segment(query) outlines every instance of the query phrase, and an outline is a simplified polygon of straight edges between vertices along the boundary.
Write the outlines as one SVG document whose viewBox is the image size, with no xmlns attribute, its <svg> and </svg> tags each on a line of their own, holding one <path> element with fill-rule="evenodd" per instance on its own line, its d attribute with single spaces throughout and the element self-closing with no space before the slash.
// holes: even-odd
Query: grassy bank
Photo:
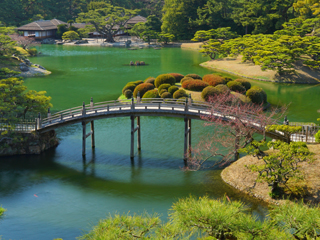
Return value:
<svg viewBox="0 0 320 240">
<path fill-rule="evenodd" d="M 246 78 L 263 81 L 274 82 L 288 83 L 307 84 L 320 84 L 320 71 L 315 70 L 304 66 L 299 62 L 295 64 L 296 74 L 291 74 L 279 76 L 276 71 L 270 70 L 262 71 L 260 66 L 256 65 L 247 62 L 243 63 L 241 59 L 243 56 L 239 56 L 236 58 L 226 58 L 207 61 L 207 62 L 200 64 L 200 66 L 216 70 L 222 71 L 227 73 L 236 75 L 241 77 Z"/>
<path fill-rule="evenodd" d="M 258 172 L 252 172 L 244 166 L 254 164 L 261 164 L 262 161 L 252 156 L 245 156 L 229 166 L 222 171 L 221 176 L 224 181 L 233 187 L 245 193 L 269 203 L 274 203 L 276 204 L 284 202 L 284 200 L 275 200 L 270 197 L 269 194 L 270 191 L 267 183 L 261 182 L 255 182 L 258 176 Z M 293 193 L 298 194 L 302 194 L 305 201 L 310 202 L 316 204 L 320 204 L 320 144 L 307 145 L 310 151 L 315 153 L 315 161 L 310 164 L 306 162 L 300 164 L 299 168 L 303 175 L 305 179 L 292 181 L 287 184 L 290 189 L 286 189 L 286 193 L 289 195 Z"/>
</svg>

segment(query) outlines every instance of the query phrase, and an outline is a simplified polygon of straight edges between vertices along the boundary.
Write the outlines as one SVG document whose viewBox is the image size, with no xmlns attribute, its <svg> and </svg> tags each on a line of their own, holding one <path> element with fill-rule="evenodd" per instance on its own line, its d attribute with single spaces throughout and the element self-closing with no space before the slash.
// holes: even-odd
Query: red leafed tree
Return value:
<svg viewBox="0 0 320 240">
<path fill-rule="evenodd" d="M 14 35 L 10 35 L 10 38 L 14 41 L 16 41 L 18 45 L 22 47 L 23 49 L 27 49 L 32 46 L 38 45 L 40 43 L 36 41 L 35 38 L 28 37 L 24 37 L 17 34 L 12 34 Z"/>
<path fill-rule="evenodd" d="M 251 103 L 244 103 L 232 94 L 226 93 L 215 96 L 208 103 L 208 107 L 207 114 L 203 114 L 201 118 L 206 121 L 205 127 L 212 126 L 214 127 L 214 134 L 206 136 L 196 147 L 192 149 L 192 154 L 188 159 L 188 170 L 198 170 L 201 168 L 211 168 L 215 166 L 222 165 L 235 161 L 239 158 L 238 150 L 247 146 L 253 141 L 253 135 L 256 133 L 265 134 L 265 126 L 275 124 L 279 121 L 285 111 L 285 107 L 281 108 L 273 108 L 263 112 L 263 106 Z"/>
</svg>

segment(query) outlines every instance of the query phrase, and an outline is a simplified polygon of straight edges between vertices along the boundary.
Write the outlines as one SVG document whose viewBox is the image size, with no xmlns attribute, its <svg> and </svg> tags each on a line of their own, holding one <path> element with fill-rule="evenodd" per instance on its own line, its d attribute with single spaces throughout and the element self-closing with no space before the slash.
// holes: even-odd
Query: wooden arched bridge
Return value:
<svg viewBox="0 0 320 240">
<path fill-rule="evenodd" d="M 131 121 L 131 142 L 130 157 L 134 159 L 134 137 L 136 131 L 137 133 L 137 144 L 138 150 L 141 150 L 141 129 L 140 116 L 159 116 L 184 118 L 185 127 L 184 136 L 184 160 L 186 164 L 186 157 L 191 148 L 191 119 L 201 119 L 205 116 L 220 118 L 225 121 L 232 121 L 235 119 L 231 116 L 225 116 L 221 114 L 222 109 L 215 109 L 212 111 L 208 103 L 199 101 L 195 101 L 190 98 L 185 100 L 177 99 L 162 99 L 158 98 L 142 99 L 139 97 L 136 99 L 107 101 L 105 102 L 94 103 L 92 97 L 89 105 L 84 103 L 84 101 L 82 106 L 72 108 L 51 114 L 49 108 L 47 118 L 41 119 L 40 113 L 34 125 L 29 126 L 28 131 L 36 131 L 42 133 L 64 126 L 81 122 L 83 130 L 82 145 L 82 154 L 86 155 L 86 139 L 91 136 L 92 149 L 95 147 L 95 139 L 94 120 L 118 117 L 130 117 Z M 246 122 L 259 133 L 264 133 L 271 138 L 284 139 L 283 134 L 279 133 L 265 132 L 265 127 L 254 121 L 255 116 L 251 113 L 247 113 L 247 117 L 244 121 Z M 87 134 L 87 123 L 90 123 L 90 130 Z M 137 123 L 135 126 L 135 118 L 137 118 Z"/>
</svg>

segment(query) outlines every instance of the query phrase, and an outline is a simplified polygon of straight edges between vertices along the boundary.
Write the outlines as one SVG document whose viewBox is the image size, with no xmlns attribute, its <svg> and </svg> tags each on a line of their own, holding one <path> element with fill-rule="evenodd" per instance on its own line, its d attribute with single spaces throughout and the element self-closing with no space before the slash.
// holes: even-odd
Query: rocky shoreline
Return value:
<svg viewBox="0 0 320 240">
<path fill-rule="evenodd" d="M 21 72 L 20 74 L 16 75 L 16 77 L 21 77 L 25 78 L 32 77 L 40 77 L 45 76 L 51 74 L 51 72 L 45 69 L 45 68 L 38 64 L 34 64 L 28 59 L 23 59 L 21 63 L 19 65 Z"/>
</svg>

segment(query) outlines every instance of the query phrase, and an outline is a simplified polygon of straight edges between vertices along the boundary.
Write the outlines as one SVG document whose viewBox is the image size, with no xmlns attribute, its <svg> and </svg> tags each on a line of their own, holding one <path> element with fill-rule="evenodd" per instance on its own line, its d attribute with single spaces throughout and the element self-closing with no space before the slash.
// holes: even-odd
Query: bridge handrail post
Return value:
<svg viewBox="0 0 320 240">
<path fill-rule="evenodd" d="M 188 98 L 186 98 L 185 105 L 185 110 L 187 113 L 188 109 Z"/>
<path fill-rule="evenodd" d="M 83 116 L 86 115 L 85 102 L 83 102 L 82 110 L 82 114 Z"/>
<path fill-rule="evenodd" d="M 132 97 L 131 102 L 131 108 L 133 111 L 135 107 L 134 106 L 134 97 Z"/>
<path fill-rule="evenodd" d="M 137 103 L 138 105 L 141 101 L 140 92 L 138 90 L 137 97 Z"/>
<path fill-rule="evenodd" d="M 37 129 L 41 129 L 42 125 L 41 120 L 41 114 L 39 111 L 38 116 L 38 123 L 37 121 L 38 124 Z"/>
<path fill-rule="evenodd" d="M 191 107 L 192 104 L 192 101 L 191 94 L 190 93 L 188 99 L 188 103 Z"/>
<path fill-rule="evenodd" d="M 49 124 L 51 123 L 51 115 L 50 108 L 48 108 L 48 111 L 47 116 Z"/>
<path fill-rule="evenodd" d="M 90 104 L 91 111 L 93 109 L 94 105 L 93 101 L 93 97 L 91 97 Z"/>
</svg>

